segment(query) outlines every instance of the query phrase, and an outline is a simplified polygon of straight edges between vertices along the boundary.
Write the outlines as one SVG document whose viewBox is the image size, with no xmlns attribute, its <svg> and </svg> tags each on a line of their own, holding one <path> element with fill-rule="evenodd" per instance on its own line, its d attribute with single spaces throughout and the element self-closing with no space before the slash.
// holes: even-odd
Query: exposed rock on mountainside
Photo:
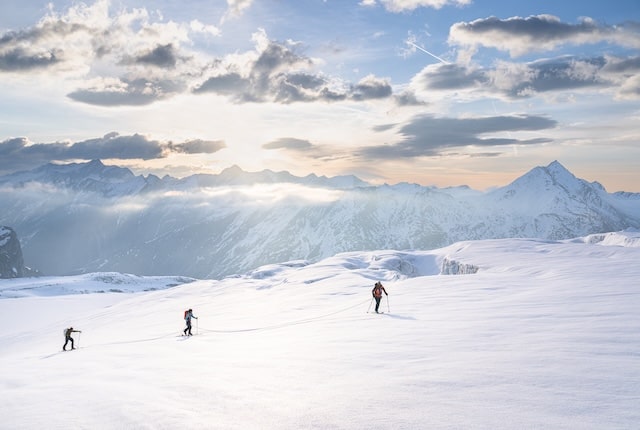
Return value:
<svg viewBox="0 0 640 430">
<path fill-rule="evenodd" d="M 460 262 L 446 258 L 443 258 L 441 273 L 444 275 L 453 275 L 470 274 L 474 274 L 478 272 L 479 268 L 471 264 L 460 263 Z"/>
<path fill-rule="evenodd" d="M 25 270 L 22 252 L 19 240 L 14 230 L 9 227 L 4 226 L 0 226 L 0 278 L 16 278 L 24 276 Z"/>
</svg>

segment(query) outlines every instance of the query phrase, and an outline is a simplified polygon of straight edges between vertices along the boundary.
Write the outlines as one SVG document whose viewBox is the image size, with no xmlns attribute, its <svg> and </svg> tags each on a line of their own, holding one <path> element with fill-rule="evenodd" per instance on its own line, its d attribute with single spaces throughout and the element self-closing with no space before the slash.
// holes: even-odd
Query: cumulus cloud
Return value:
<svg viewBox="0 0 640 430">
<path fill-rule="evenodd" d="M 272 102 L 289 103 L 299 101 L 306 101 L 318 98 L 317 94 L 327 85 L 326 79 L 306 72 L 313 64 L 312 60 L 293 51 L 295 44 L 279 43 L 268 40 L 265 32 L 262 30 L 253 36 L 256 47 L 255 51 L 238 58 L 222 60 L 215 64 L 220 67 L 214 67 L 210 76 L 194 89 L 194 93 L 214 93 L 228 97 L 235 103 L 253 102 Z"/>
<path fill-rule="evenodd" d="M 222 19 L 221 18 L 221 23 L 223 23 L 229 19 L 236 18 L 242 15 L 245 11 L 249 9 L 253 2 L 253 0 L 227 0 L 227 10 Z"/>
<path fill-rule="evenodd" d="M 147 160 L 167 157 L 171 153 L 184 153 L 188 154 L 213 153 L 227 146 L 221 141 L 190 140 L 183 142 L 163 142 L 138 134 L 122 136 L 117 133 L 110 133 L 102 137 L 75 142 L 31 143 L 27 138 L 13 138 L 0 142 L 0 173 L 6 173 L 19 170 L 32 168 L 53 161 L 87 160 L 100 159 L 118 159 L 125 160 L 138 159 Z"/>
<path fill-rule="evenodd" d="M 74 143 L 69 145 L 59 144 L 55 145 L 57 150 L 57 157 L 61 156 L 70 159 L 108 159 L 112 158 L 125 159 L 145 159 L 145 160 L 162 157 L 163 147 L 158 141 L 150 140 L 146 137 L 139 134 L 135 134 L 130 136 L 121 136 L 116 133 L 111 133 L 99 138 L 91 139 Z M 40 144 L 35 146 L 39 147 L 41 151 L 46 151 L 48 145 Z"/>
<path fill-rule="evenodd" d="M 207 154 L 214 153 L 226 147 L 225 141 L 218 140 L 212 141 L 199 139 L 182 142 L 184 143 L 171 143 L 167 146 L 171 151 L 180 152 L 188 154 Z"/>
<path fill-rule="evenodd" d="M 621 83 L 620 91 L 618 92 L 617 97 L 622 100 L 626 99 L 629 100 L 640 100 L 640 73 L 630 77 Z"/>
<path fill-rule="evenodd" d="M 200 33 L 202 34 L 214 36 L 220 36 L 221 32 L 219 28 L 213 25 L 209 25 L 205 24 L 198 20 L 192 20 L 189 25 L 191 30 L 196 34 Z"/>
<path fill-rule="evenodd" d="M 422 106 L 428 104 L 417 97 L 414 91 L 410 90 L 406 90 L 394 96 L 395 104 L 401 107 L 406 106 Z"/>
<path fill-rule="evenodd" d="M 640 56 L 625 58 L 620 58 L 607 56 L 603 67 L 600 72 L 600 76 L 617 85 L 616 98 L 621 99 L 637 100 L 640 99 Z"/>
<path fill-rule="evenodd" d="M 33 71 L 39 71 L 51 69 L 66 63 L 73 63 L 77 52 L 82 51 L 81 46 L 85 45 L 81 39 L 86 38 L 92 30 L 82 22 L 72 22 L 64 20 L 57 20 L 49 17 L 42 20 L 35 27 L 16 31 L 8 31 L 0 36 L 0 72 Z"/>
<path fill-rule="evenodd" d="M 183 23 L 154 21 L 145 8 L 111 10 L 109 0 L 99 0 L 90 5 L 79 3 L 69 8 L 63 13 L 57 13 L 52 9 L 35 25 L 28 29 L 0 34 L 0 73 L 46 73 L 45 77 L 73 83 L 77 87 L 67 95 L 72 99 L 81 102 L 104 106 L 138 105 L 151 103 L 188 90 L 195 76 L 199 76 L 204 65 L 195 53 L 189 50 L 193 44 L 191 38 L 194 34 L 212 36 L 217 34 L 215 27 L 205 25 L 197 21 Z"/>
<path fill-rule="evenodd" d="M 159 67 L 175 67 L 179 58 L 177 54 L 175 46 L 170 43 L 165 45 L 158 45 L 145 51 L 141 52 L 136 56 L 125 60 L 122 62 L 129 64 L 134 64 L 149 65 Z"/>
<path fill-rule="evenodd" d="M 59 50 L 53 50 L 34 52 L 29 52 L 21 47 L 17 47 L 0 53 L 0 70 L 11 72 L 39 69 L 44 69 L 56 64 L 61 61 Z"/>
<path fill-rule="evenodd" d="M 360 5 L 362 6 L 371 7 L 380 4 L 388 11 L 396 13 L 409 12 L 419 8 L 425 7 L 439 9 L 445 6 L 464 6 L 472 3 L 472 0 L 376 0 L 361 0 Z"/>
<path fill-rule="evenodd" d="M 262 146 L 265 149 L 287 149 L 301 151 L 310 149 L 314 146 L 308 140 L 289 137 L 284 138 L 280 138 L 273 141 L 267 143 Z"/>
<path fill-rule="evenodd" d="M 391 86 L 387 80 L 377 78 L 373 75 L 369 75 L 361 80 L 353 89 L 353 93 L 352 98 L 355 100 L 362 100 L 386 98 L 392 95 L 392 90 Z"/>
<path fill-rule="evenodd" d="M 184 85 L 180 82 L 165 80 L 151 80 L 144 78 L 129 80 L 125 78 L 119 79 L 98 79 L 92 80 L 86 88 L 76 90 L 68 94 L 68 97 L 76 101 L 100 106 L 145 105 L 170 97 L 184 90 Z"/>
<path fill-rule="evenodd" d="M 526 68 L 514 68 L 508 64 L 504 68 L 500 63 L 489 75 L 494 84 L 512 98 L 523 97 L 533 94 L 572 90 L 579 88 L 606 86 L 606 82 L 598 76 L 604 64 L 604 60 L 600 58 L 586 59 L 582 60 L 571 57 L 563 57 L 558 59 L 538 61 L 528 64 Z"/>
<path fill-rule="evenodd" d="M 330 102 L 349 100 L 359 101 L 392 98 L 392 89 L 388 80 L 369 75 L 355 84 L 347 84 L 313 71 L 315 64 L 312 59 L 296 52 L 297 43 L 293 42 L 277 42 L 268 39 L 265 32 L 262 30 L 254 35 L 255 51 L 232 61 L 224 59 L 216 63 L 216 67 L 212 67 L 209 77 L 194 89 L 194 93 L 214 93 L 229 97 L 234 103 L 245 103 L 249 102 L 260 103 L 267 102 L 287 104 L 298 102 L 313 102 L 317 101 Z"/>
<path fill-rule="evenodd" d="M 321 145 L 315 144 L 306 139 L 302 139 L 291 137 L 282 137 L 263 144 L 262 148 L 266 150 L 278 150 L 290 153 L 297 160 L 305 159 L 316 162 L 328 162 L 347 159 L 353 157 L 350 151 L 345 151 L 344 147 L 340 146 L 325 144 Z"/>
<path fill-rule="evenodd" d="M 436 91 L 441 90 L 448 91 L 479 87 L 487 83 L 488 79 L 485 70 L 475 69 L 471 66 L 456 64 L 435 64 L 428 66 L 421 71 L 414 79 L 421 89 L 432 90 Z"/>
<path fill-rule="evenodd" d="M 459 97 L 480 98 L 490 96 L 512 100 L 579 89 L 589 89 L 598 90 L 607 89 L 621 98 L 634 98 L 633 77 L 640 73 L 640 57 L 635 57 L 623 59 L 612 57 L 579 58 L 571 56 L 562 56 L 526 63 L 517 63 L 505 61 L 498 61 L 490 67 L 484 67 L 461 64 L 436 64 L 427 66 L 412 79 L 412 88 L 417 92 L 424 95 L 457 92 Z"/>
<path fill-rule="evenodd" d="M 523 145 L 539 144 L 551 141 L 547 138 L 519 139 L 508 137 L 500 137 L 500 134 L 525 131 L 529 132 L 550 129 L 557 125 L 556 121 L 544 117 L 527 115 L 517 116 L 501 116 L 474 118 L 441 118 L 425 115 L 413 117 L 406 125 L 381 126 L 376 129 L 382 131 L 392 128 L 398 128 L 398 132 L 402 137 L 401 141 L 394 144 L 373 146 L 361 150 L 358 155 L 362 158 L 380 160 L 394 159 L 441 155 L 454 148 L 461 148 L 470 146 L 479 147 L 491 147 L 518 144 Z"/>
<path fill-rule="evenodd" d="M 0 71 L 10 71 L 22 68 L 34 71 L 50 71 L 56 66 L 66 66 L 67 70 L 91 63 L 95 58 L 123 51 L 127 46 L 135 47 L 148 42 L 144 37 L 136 36 L 132 26 L 137 24 L 144 26 L 148 16 L 139 10 L 128 12 L 123 10 L 119 16 L 111 17 L 109 13 L 109 1 L 99 0 L 90 6 L 80 3 L 70 8 L 63 14 L 56 13 L 52 10 L 33 27 L 18 31 L 7 32 L 0 37 L 0 58 L 4 59 Z"/>
<path fill-rule="evenodd" d="M 590 18 L 584 18 L 576 24 L 562 22 L 559 18 L 551 15 L 537 15 L 525 18 L 517 17 L 502 19 L 495 17 L 484 18 L 469 22 L 456 23 L 450 28 L 449 39 L 450 44 L 473 49 L 480 47 L 488 47 L 508 52 L 513 57 L 521 56 L 528 53 L 552 50 L 562 45 L 569 44 L 579 45 L 606 42 L 612 43 L 631 48 L 640 48 L 640 33 L 635 25 L 626 25 L 612 26 L 598 23 Z"/>
<path fill-rule="evenodd" d="M 135 106 L 146 105 L 188 92 L 197 94 L 212 93 L 226 97 L 233 103 L 261 103 L 332 102 L 346 100 L 361 101 L 392 98 L 391 83 L 371 75 L 354 84 L 327 76 L 317 71 L 319 62 L 303 54 L 300 42 L 292 41 L 279 42 L 270 40 L 263 29 L 253 34 L 254 49 L 213 57 L 208 52 L 194 50 L 194 36 L 209 37 L 219 35 L 218 28 L 195 21 L 182 23 L 157 21 L 145 8 L 111 10 L 108 0 L 99 0 L 91 5 L 77 4 L 62 13 L 51 11 L 33 27 L 22 31 L 0 34 L 0 73 L 46 73 L 47 78 L 55 78 L 74 86 L 66 95 L 74 101 L 107 107 L 128 105 Z M 228 0 L 228 14 L 240 15 L 252 5 L 251 0 Z"/>
</svg>

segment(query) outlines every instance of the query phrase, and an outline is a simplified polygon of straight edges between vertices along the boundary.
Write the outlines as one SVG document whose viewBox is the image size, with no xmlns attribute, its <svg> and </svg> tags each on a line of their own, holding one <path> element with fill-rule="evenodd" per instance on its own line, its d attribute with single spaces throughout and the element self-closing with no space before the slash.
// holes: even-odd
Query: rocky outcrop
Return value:
<svg viewBox="0 0 640 430">
<path fill-rule="evenodd" d="M 441 274 L 446 275 L 455 275 L 474 274 L 478 272 L 479 268 L 476 266 L 469 264 L 461 263 L 457 261 L 446 258 L 442 262 Z"/>
<path fill-rule="evenodd" d="M 25 270 L 22 252 L 19 240 L 14 230 L 9 227 L 4 226 L 0 226 L 0 278 L 16 278 L 25 276 Z"/>
</svg>

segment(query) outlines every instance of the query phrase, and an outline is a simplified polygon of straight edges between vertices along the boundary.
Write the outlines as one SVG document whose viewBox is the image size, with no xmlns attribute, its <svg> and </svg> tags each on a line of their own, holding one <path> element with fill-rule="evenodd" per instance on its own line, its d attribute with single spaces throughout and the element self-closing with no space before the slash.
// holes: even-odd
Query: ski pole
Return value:
<svg viewBox="0 0 640 430">
<path fill-rule="evenodd" d="M 78 338 L 78 349 L 80 345 L 80 341 L 81 331 L 79 331 Z"/>
<path fill-rule="evenodd" d="M 369 313 L 371 306 L 373 302 L 373 296 L 372 298 L 369 305 L 367 312 L 368 313 Z"/>
<path fill-rule="evenodd" d="M 388 294 L 386 295 L 388 307 L 388 312 L 390 312 L 390 307 L 389 303 Z"/>
<path fill-rule="evenodd" d="M 199 332 L 199 319 L 196 319 L 196 333 L 198 336 Z"/>
</svg>

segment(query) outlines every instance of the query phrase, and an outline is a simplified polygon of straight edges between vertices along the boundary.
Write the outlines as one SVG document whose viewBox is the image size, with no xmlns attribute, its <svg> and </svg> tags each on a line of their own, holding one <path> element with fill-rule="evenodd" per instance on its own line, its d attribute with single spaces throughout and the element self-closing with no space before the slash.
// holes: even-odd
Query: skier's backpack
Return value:
<svg viewBox="0 0 640 430">
<path fill-rule="evenodd" d="M 184 313 L 184 319 L 186 319 L 189 311 L 187 310 L 185 310 Z"/>
</svg>

